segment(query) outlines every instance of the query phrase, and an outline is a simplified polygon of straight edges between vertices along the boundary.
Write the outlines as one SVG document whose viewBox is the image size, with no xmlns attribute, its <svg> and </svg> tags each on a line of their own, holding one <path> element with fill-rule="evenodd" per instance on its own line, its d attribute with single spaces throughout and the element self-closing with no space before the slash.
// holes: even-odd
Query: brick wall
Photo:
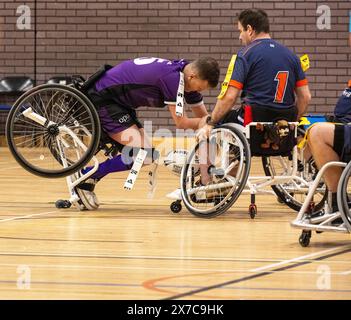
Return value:
<svg viewBox="0 0 351 320">
<path fill-rule="evenodd" d="M 191 0 L 153 0 L 37 0 L 37 84 L 45 82 L 52 76 L 78 74 L 86 76 L 92 73 L 103 63 L 115 64 L 122 60 L 140 56 L 157 56 L 167 58 L 186 58 L 191 60 L 203 55 L 210 55 L 220 61 L 222 81 L 231 55 L 240 48 L 237 31 L 233 24 L 234 18 L 243 8 L 264 8 L 270 16 L 272 36 L 299 54 L 308 53 L 311 59 L 311 68 L 308 73 L 313 99 L 310 108 L 310 112 L 327 112 L 333 110 L 337 97 L 351 76 L 350 60 L 351 50 L 348 44 L 348 13 L 351 8 L 350 0 L 335 0 L 322 2 L 313 0 L 265 1 Z M 34 77 L 34 1 L 0 0 L 0 77 L 8 75 L 26 75 Z M 173 125 L 166 110 L 139 110 L 140 119 L 154 118 L 154 128 Z M 31 30 L 18 30 L 16 22 L 20 14 L 16 14 L 17 7 L 23 4 L 28 5 L 32 10 Z M 317 7 L 322 4 L 331 7 L 331 30 L 319 30 L 316 24 L 318 18 Z M 209 91 L 206 95 L 206 101 L 212 108 L 219 89 Z"/>
</svg>

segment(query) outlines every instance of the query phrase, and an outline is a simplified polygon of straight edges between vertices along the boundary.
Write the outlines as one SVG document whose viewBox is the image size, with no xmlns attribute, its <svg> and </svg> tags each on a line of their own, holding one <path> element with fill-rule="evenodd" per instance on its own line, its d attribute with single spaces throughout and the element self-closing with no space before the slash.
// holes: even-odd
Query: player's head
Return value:
<svg viewBox="0 0 351 320">
<path fill-rule="evenodd" d="M 268 16 L 264 10 L 258 9 L 248 9 L 241 12 L 238 17 L 238 27 L 240 34 L 239 38 L 241 42 L 245 45 L 249 44 L 260 34 L 267 34 L 270 32 L 269 21 Z"/>
<path fill-rule="evenodd" d="M 210 88 L 214 88 L 218 85 L 220 73 L 219 63 L 214 59 L 210 57 L 201 57 L 187 65 L 184 79 L 185 83 L 185 91 L 197 91 L 199 92 Z"/>
</svg>

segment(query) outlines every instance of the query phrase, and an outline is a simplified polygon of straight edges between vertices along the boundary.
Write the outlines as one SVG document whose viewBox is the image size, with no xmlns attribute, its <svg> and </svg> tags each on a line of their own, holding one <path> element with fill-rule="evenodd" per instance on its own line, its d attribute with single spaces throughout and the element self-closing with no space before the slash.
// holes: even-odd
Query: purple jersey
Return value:
<svg viewBox="0 0 351 320">
<path fill-rule="evenodd" d="M 116 104 L 124 108 L 135 109 L 139 107 L 154 107 L 161 108 L 167 105 L 175 105 L 178 89 L 180 77 L 180 73 L 188 63 L 186 60 L 169 60 L 157 58 L 137 58 L 133 60 L 124 61 L 106 72 L 95 84 L 95 91 L 100 96 L 101 100 L 100 106 L 111 104 Z M 202 95 L 197 92 L 184 92 L 185 102 L 193 106 L 201 104 L 203 99 Z"/>
</svg>

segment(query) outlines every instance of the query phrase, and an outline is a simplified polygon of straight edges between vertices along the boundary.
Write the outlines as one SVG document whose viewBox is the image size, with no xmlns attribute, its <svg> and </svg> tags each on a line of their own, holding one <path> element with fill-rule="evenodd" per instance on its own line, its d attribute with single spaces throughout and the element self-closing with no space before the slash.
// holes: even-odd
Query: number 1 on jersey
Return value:
<svg viewBox="0 0 351 320">
<path fill-rule="evenodd" d="M 276 90 L 274 102 L 277 103 L 282 103 L 285 95 L 286 87 L 288 82 L 289 72 L 287 71 L 279 71 L 276 75 L 274 80 L 278 82 L 276 88 Z"/>
</svg>

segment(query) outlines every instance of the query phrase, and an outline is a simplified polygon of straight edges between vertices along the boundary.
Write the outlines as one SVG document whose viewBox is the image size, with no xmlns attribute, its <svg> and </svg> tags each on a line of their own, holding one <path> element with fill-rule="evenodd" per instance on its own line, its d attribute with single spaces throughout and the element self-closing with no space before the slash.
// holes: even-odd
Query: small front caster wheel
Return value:
<svg viewBox="0 0 351 320">
<path fill-rule="evenodd" d="M 171 211 L 174 213 L 178 213 L 180 212 L 182 208 L 181 201 L 177 200 L 177 201 L 172 202 L 170 206 Z"/>
<path fill-rule="evenodd" d="M 310 243 L 311 235 L 311 231 L 303 230 L 299 238 L 299 242 L 302 247 L 307 247 Z"/>
<path fill-rule="evenodd" d="M 56 208 L 60 209 L 64 209 L 72 207 L 71 206 L 71 205 L 70 201 L 66 200 L 57 200 L 55 203 Z"/>
<path fill-rule="evenodd" d="M 249 214 L 251 219 L 254 219 L 257 214 L 257 206 L 255 204 L 251 204 L 249 207 Z"/>
</svg>

